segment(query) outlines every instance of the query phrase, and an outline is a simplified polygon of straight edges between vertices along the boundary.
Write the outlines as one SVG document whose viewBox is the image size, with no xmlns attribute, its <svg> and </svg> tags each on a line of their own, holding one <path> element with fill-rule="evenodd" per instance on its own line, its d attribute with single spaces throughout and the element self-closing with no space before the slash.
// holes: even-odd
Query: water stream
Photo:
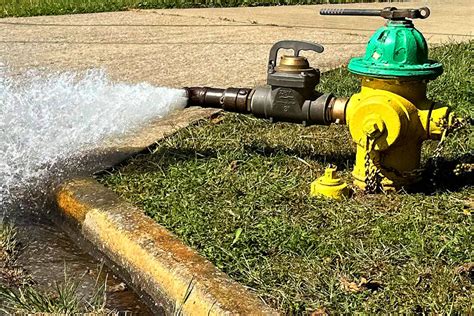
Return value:
<svg viewBox="0 0 474 316">
<path fill-rule="evenodd" d="M 149 121 L 164 116 L 177 109 L 184 107 L 186 101 L 183 90 L 156 87 L 146 83 L 134 84 L 111 82 L 103 70 L 90 70 L 82 73 L 70 72 L 52 72 L 33 70 L 19 74 L 13 74 L 8 67 L 0 63 L 0 220 L 12 221 L 19 227 L 19 237 L 26 247 L 19 259 L 20 264 L 27 268 L 38 283 L 46 287 L 63 278 L 65 266 L 69 275 L 78 276 L 97 267 L 97 262 L 74 244 L 68 236 L 51 223 L 47 216 L 51 203 L 51 193 L 58 184 L 69 178 L 90 173 L 90 161 L 84 162 L 84 153 L 98 150 L 106 139 L 122 137 Z M 109 305 L 118 309 L 145 313 L 145 309 L 132 291 L 109 294 Z M 109 285 L 116 285 L 122 281 L 106 270 Z M 85 289 L 94 277 L 85 276 L 83 281 Z M 101 159 L 99 154 L 95 159 Z"/>
</svg>

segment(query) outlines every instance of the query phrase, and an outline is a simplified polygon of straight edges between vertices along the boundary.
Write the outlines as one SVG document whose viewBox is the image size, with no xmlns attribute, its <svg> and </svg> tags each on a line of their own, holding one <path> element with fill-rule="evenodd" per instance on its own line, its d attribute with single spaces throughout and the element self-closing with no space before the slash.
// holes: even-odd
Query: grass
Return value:
<svg viewBox="0 0 474 316">
<path fill-rule="evenodd" d="M 11 288 L 0 285 L 0 301 L 3 305 L 0 310 L 6 313 L 26 314 L 37 313 L 51 313 L 65 315 L 81 313 L 87 313 L 91 315 L 115 315 L 115 313 L 105 308 L 106 298 L 105 283 L 100 283 L 99 276 L 94 286 L 92 295 L 88 298 L 78 293 L 81 285 L 80 280 L 71 280 L 65 272 L 65 277 L 63 283 L 55 283 L 54 287 L 48 291 L 41 290 L 34 286 L 30 285 L 23 285 L 17 288 Z"/>
<path fill-rule="evenodd" d="M 58 315 L 84 314 L 93 315 L 115 315 L 116 313 L 105 308 L 106 300 L 106 287 L 105 282 L 100 282 L 101 270 L 97 275 L 96 281 L 94 285 L 90 290 L 89 295 L 80 294 L 81 278 L 72 279 L 67 275 L 65 266 L 64 275 L 64 281 L 59 283 L 55 283 L 54 287 L 48 290 L 44 290 L 37 287 L 31 277 L 27 272 L 16 265 L 17 256 L 21 253 L 22 248 L 16 238 L 16 228 L 6 223 L 0 223 L 0 313 L 5 313 L 5 315 L 18 314 L 51 313 Z"/>
<path fill-rule="evenodd" d="M 14 261 L 18 254 L 20 250 L 20 246 L 16 238 L 17 233 L 15 228 L 11 225 L 2 223 L 0 223 L 0 258 L 1 266 L 5 267 L 9 265 Z"/>
<path fill-rule="evenodd" d="M 228 114 L 182 130 L 157 144 L 150 154 L 141 155 L 99 179 L 127 200 L 141 207 L 153 219 L 168 228 L 233 278 L 252 289 L 269 304 L 287 314 L 308 314 L 315 311 L 335 313 L 467 314 L 472 313 L 474 238 L 472 226 L 473 199 L 472 174 L 454 175 L 453 170 L 458 163 L 473 164 L 473 131 L 471 126 L 451 135 L 443 147 L 435 176 L 431 181 L 433 169 L 429 157 L 435 149 L 436 143 L 427 143 L 423 150 L 424 162 L 428 169 L 423 184 L 417 192 L 369 195 L 357 194 L 350 199 L 340 202 L 308 197 L 310 183 L 321 174 L 329 162 L 337 165 L 342 177 L 349 181 L 355 152 L 345 126 L 303 128 L 297 125 L 275 124 L 242 115 Z M 445 63 L 445 75 L 430 84 L 430 97 L 450 105 L 457 113 L 472 116 L 472 75 L 468 67 L 473 63 L 472 42 L 448 45 L 432 50 L 432 57 Z M 320 89 L 347 96 L 357 91 L 358 81 L 342 67 L 323 75 Z"/>
<path fill-rule="evenodd" d="M 207 0 L 203 1 L 191 0 L 0 0 L 0 17 L 20 16 L 52 15 L 118 11 L 122 11 L 132 9 L 151 9 L 174 8 L 193 8 L 216 7 L 258 6 L 285 5 L 298 5 L 328 3 L 326 0 Z M 370 2 L 372 1 L 344 0 L 330 0 L 331 3 L 345 3 Z"/>
<path fill-rule="evenodd" d="M 17 231 L 15 227 L 2 221 L 0 224 L 0 286 L 5 285 L 12 287 L 16 287 L 30 282 L 30 278 L 24 269 L 17 267 L 15 263 L 19 254 L 21 253 L 22 247 L 17 238 Z"/>
</svg>

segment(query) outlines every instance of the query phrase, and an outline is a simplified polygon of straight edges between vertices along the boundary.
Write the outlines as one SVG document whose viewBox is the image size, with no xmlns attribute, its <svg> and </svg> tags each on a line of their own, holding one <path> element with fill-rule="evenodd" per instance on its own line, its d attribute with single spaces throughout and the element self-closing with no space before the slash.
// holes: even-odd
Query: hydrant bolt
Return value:
<svg viewBox="0 0 474 316">
<path fill-rule="evenodd" d="M 363 125 L 363 132 L 371 139 L 375 139 L 382 135 L 384 131 L 385 125 L 383 121 L 379 118 L 371 118 L 369 117 Z"/>
</svg>

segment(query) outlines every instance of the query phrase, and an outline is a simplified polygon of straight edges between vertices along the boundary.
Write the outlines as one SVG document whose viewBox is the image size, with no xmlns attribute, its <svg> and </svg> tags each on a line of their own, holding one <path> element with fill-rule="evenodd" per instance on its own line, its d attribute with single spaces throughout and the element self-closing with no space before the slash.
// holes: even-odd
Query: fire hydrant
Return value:
<svg viewBox="0 0 474 316">
<path fill-rule="evenodd" d="M 204 87 L 187 88 L 189 106 L 219 107 L 229 111 L 248 113 L 275 121 L 300 122 L 306 125 L 348 124 L 352 139 L 358 145 L 353 173 L 354 184 L 368 192 L 398 189 L 412 184 L 421 178 L 420 162 L 422 142 L 428 139 L 440 139 L 448 121 L 449 109 L 441 104 L 428 100 L 426 95 L 427 83 L 442 74 L 443 69 L 440 63 L 428 59 L 428 48 L 425 38 L 413 25 L 412 19 L 429 17 L 429 8 L 399 10 L 391 7 L 380 10 L 340 9 L 322 9 L 321 15 L 364 15 L 382 16 L 388 20 L 385 26 L 377 30 L 368 43 L 365 55 L 351 60 L 348 66 L 348 70 L 361 78 L 361 90 L 348 99 L 318 92 L 315 88 L 319 81 L 319 70 L 312 68 L 304 57 L 298 54 L 303 50 L 311 50 L 321 53 L 323 49 L 322 45 L 305 42 L 282 41 L 275 44 L 270 51 L 268 67 L 267 85 L 251 89 L 239 88 L 220 89 Z M 294 55 L 282 56 L 279 65 L 276 64 L 278 49 L 293 49 Z"/>
<path fill-rule="evenodd" d="M 428 139 L 439 139 L 448 116 L 448 108 L 428 99 L 426 95 L 427 82 L 441 75 L 443 69 L 440 63 L 428 59 L 428 49 L 426 41 L 422 34 L 415 28 L 411 19 L 429 17 L 429 8 L 399 10 L 392 8 L 387 8 L 377 12 L 373 11 L 373 15 L 379 15 L 389 20 L 386 25 L 376 31 L 369 41 L 364 56 L 351 59 L 347 69 L 361 78 L 361 91 L 350 98 L 346 108 L 346 121 L 353 139 L 357 146 L 356 160 L 353 172 L 355 185 L 370 191 L 397 189 L 416 182 L 420 177 L 420 159 L 422 142 Z M 365 10 L 323 10 L 320 14 L 343 15 L 367 15 Z"/>
</svg>

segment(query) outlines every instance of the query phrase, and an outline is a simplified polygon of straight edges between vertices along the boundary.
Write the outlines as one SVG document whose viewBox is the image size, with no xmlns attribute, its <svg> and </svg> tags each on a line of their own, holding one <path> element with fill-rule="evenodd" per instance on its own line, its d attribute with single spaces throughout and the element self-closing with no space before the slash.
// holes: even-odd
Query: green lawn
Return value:
<svg viewBox="0 0 474 316">
<path fill-rule="evenodd" d="M 285 313 L 309 313 L 318 309 L 338 314 L 355 312 L 380 313 L 467 314 L 473 310 L 473 249 L 474 239 L 472 224 L 473 200 L 472 173 L 453 174 L 453 170 L 458 163 L 473 163 L 473 130 L 470 126 L 450 136 L 436 165 L 429 159 L 437 144 L 429 141 L 423 149 L 423 160 L 427 168 L 424 181 L 416 193 L 366 195 L 358 193 L 350 199 L 340 202 L 308 196 L 310 183 L 320 175 L 329 162 L 336 164 L 343 178 L 349 181 L 355 150 L 345 126 L 309 127 L 279 123 L 275 124 L 243 115 L 228 114 L 185 129 L 157 144 L 150 154 L 140 155 L 113 172 L 101 175 L 100 180 L 127 200 L 144 209 L 147 214 L 173 232 L 233 278 L 251 288 L 269 304 Z M 458 113 L 472 117 L 473 83 L 471 71 L 473 47 L 472 43 L 446 45 L 432 50 L 432 57 L 445 63 L 445 75 L 430 84 L 430 96 L 449 105 Z M 357 79 L 342 68 L 324 74 L 319 89 L 334 92 L 338 95 L 349 95 L 358 89 Z M 432 174 L 435 165 L 439 170 L 433 180 Z"/>
<path fill-rule="evenodd" d="M 121 11 L 132 9 L 149 9 L 172 8 L 192 8 L 215 7 L 259 6 L 286 5 L 299 5 L 329 3 L 325 0 L 206 0 L 202 1 L 194 0 L 0 0 L 0 17 L 15 16 L 57 15 L 62 14 L 90 13 L 95 12 Z M 346 3 L 369 2 L 376 2 L 368 0 L 363 1 L 357 0 L 330 0 L 330 3 Z"/>
</svg>

